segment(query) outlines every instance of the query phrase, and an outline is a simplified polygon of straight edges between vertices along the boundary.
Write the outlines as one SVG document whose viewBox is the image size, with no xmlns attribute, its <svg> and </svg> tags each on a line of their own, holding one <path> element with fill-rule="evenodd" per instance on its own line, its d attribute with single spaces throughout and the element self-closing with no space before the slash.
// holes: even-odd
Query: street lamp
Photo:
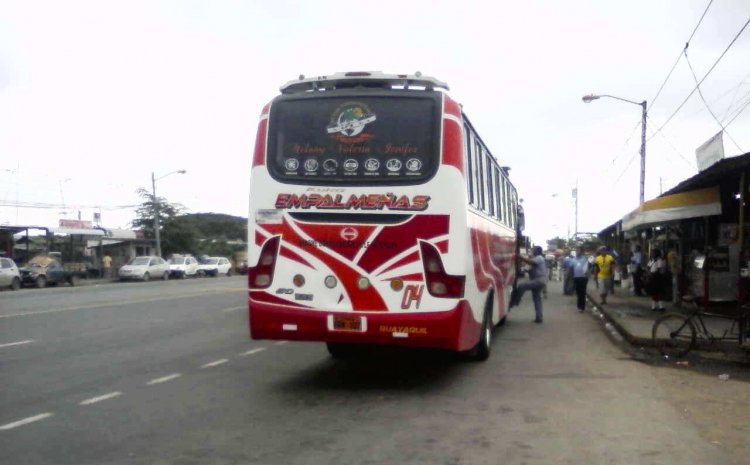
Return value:
<svg viewBox="0 0 750 465">
<path fill-rule="evenodd" d="M 152 188 L 154 207 L 154 225 L 156 241 L 157 256 L 161 257 L 162 253 L 161 252 L 160 229 L 159 218 L 159 203 L 156 194 L 156 181 L 164 178 L 172 174 L 185 174 L 187 170 L 176 170 L 159 177 L 155 177 L 154 172 L 152 172 Z"/>
<path fill-rule="evenodd" d="M 647 101 L 637 102 L 607 94 L 597 95 L 592 94 L 581 97 L 584 103 L 589 103 L 594 100 L 598 99 L 602 97 L 607 97 L 641 106 L 642 108 L 642 123 L 640 156 L 641 160 L 640 181 L 640 188 L 639 205 L 644 203 L 645 177 L 646 138 Z"/>
</svg>

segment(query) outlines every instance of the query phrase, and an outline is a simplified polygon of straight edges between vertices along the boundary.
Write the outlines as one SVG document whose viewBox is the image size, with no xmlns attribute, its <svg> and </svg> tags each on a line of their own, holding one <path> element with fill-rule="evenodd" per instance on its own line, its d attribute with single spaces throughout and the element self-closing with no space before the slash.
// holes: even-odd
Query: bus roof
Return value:
<svg viewBox="0 0 750 465">
<path fill-rule="evenodd" d="M 306 77 L 302 75 L 296 80 L 289 81 L 280 88 L 281 92 L 285 94 L 312 91 L 333 90 L 343 88 L 348 88 L 360 86 L 365 87 L 396 88 L 422 88 L 426 90 L 433 90 L 437 88 L 449 90 L 448 84 L 432 77 L 424 76 L 418 71 L 414 75 L 400 74 L 387 74 L 377 71 L 369 71 L 367 72 L 342 72 L 327 76 Z"/>
</svg>

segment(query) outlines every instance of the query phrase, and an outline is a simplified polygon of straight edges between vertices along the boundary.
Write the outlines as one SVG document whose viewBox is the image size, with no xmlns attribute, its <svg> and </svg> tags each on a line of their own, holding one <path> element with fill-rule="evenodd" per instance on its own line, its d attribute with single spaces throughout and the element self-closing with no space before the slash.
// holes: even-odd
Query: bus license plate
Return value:
<svg viewBox="0 0 750 465">
<path fill-rule="evenodd" d="M 360 332 L 363 331 L 362 317 L 358 316 L 338 315 L 333 316 L 333 329 L 341 331 L 356 331 Z"/>
</svg>

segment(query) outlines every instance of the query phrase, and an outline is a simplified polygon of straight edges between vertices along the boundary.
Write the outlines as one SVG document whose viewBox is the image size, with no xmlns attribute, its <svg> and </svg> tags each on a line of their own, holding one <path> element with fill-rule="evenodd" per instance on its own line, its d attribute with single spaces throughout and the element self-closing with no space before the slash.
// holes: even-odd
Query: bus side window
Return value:
<svg viewBox="0 0 750 465">
<path fill-rule="evenodd" d="M 475 156 L 474 160 L 477 166 L 477 175 L 478 197 L 478 205 L 477 205 L 480 210 L 485 210 L 485 190 L 486 192 L 485 183 L 483 170 L 482 155 L 483 151 L 479 141 L 476 141 L 475 149 L 476 147 Z"/>
<path fill-rule="evenodd" d="M 503 222 L 505 221 L 505 213 L 502 198 L 501 191 L 502 181 L 502 177 L 498 168 L 494 166 L 494 170 L 495 188 L 493 194 L 495 196 L 496 210 L 496 218 Z"/>
<path fill-rule="evenodd" d="M 467 126 L 464 124 L 464 134 L 466 149 L 467 172 L 466 173 L 467 187 L 469 204 L 475 204 L 475 188 L 473 168 L 474 164 L 472 158 L 472 139 L 471 134 Z"/>
<path fill-rule="evenodd" d="M 488 212 L 491 217 L 497 217 L 495 207 L 496 206 L 495 197 L 494 171 L 491 157 L 488 152 L 485 157 L 487 178 L 487 188 L 488 208 Z"/>
</svg>

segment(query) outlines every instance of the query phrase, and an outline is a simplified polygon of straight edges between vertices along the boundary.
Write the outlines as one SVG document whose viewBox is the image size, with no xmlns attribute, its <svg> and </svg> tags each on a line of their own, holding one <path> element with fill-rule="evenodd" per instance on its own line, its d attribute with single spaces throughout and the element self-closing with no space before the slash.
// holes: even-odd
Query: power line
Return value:
<svg viewBox="0 0 750 465">
<path fill-rule="evenodd" d="M 651 100 L 651 108 L 652 110 L 655 103 L 672 74 L 682 57 L 682 52 L 680 52 L 674 64 L 656 94 Z M 699 20 L 692 32 L 685 45 L 683 50 L 687 50 L 690 43 L 702 22 L 705 16 L 713 2 L 713 0 L 710 0 Z"/>
<path fill-rule="evenodd" d="M 672 114 L 669 117 L 657 130 L 652 138 L 663 130 L 663 129 L 683 107 L 692 96 L 699 88 L 700 86 L 711 73 L 747 27 L 750 22 L 750 17 L 729 44 L 696 86 L 688 95 Z"/>
<path fill-rule="evenodd" d="M 750 104 L 750 98 L 748 98 L 748 99 L 744 104 L 726 124 L 725 127 L 727 127 L 732 124 L 732 123 L 740 114 L 744 112 L 744 111 Z"/>
<path fill-rule="evenodd" d="M 743 150 L 732 137 L 728 132 L 725 127 L 714 113 L 707 102 L 698 84 L 697 86 L 698 92 L 700 97 L 709 113 L 714 119 L 723 131 L 742 154 Z M 697 85 L 697 77 L 687 54 L 687 50 L 684 50 L 684 55 L 693 77 Z"/>
</svg>

